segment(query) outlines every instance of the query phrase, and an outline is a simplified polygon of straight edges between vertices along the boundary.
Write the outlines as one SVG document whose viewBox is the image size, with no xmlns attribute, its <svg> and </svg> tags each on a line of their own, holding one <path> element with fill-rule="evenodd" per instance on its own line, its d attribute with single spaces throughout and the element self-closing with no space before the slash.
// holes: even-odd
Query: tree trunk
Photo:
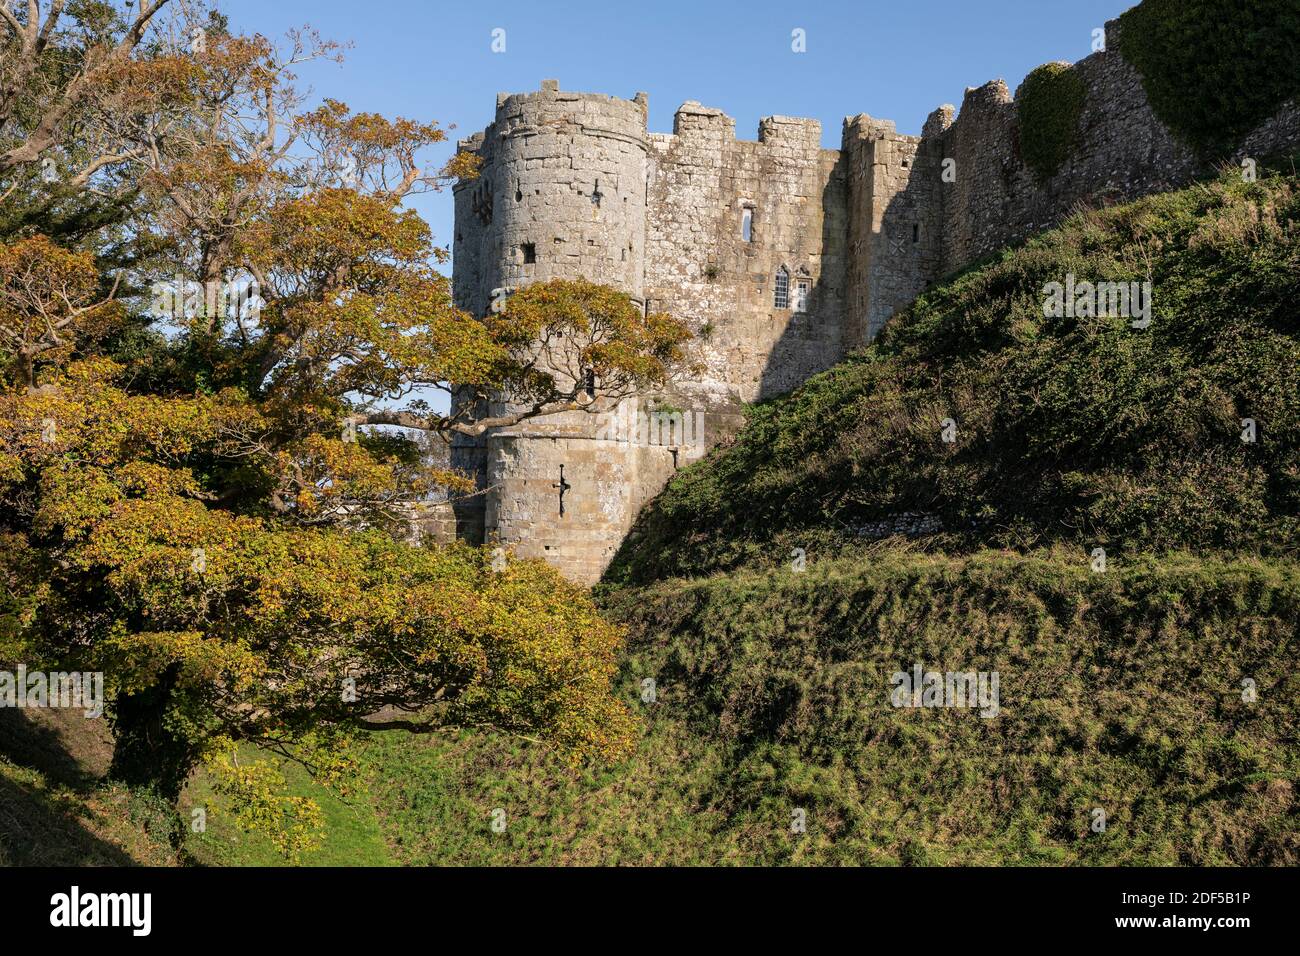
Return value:
<svg viewBox="0 0 1300 956">
<path fill-rule="evenodd" d="M 175 806 L 186 781 L 198 762 L 199 748 L 174 725 L 178 716 L 173 710 L 176 673 L 173 667 L 158 684 L 139 693 L 119 695 L 114 702 L 111 716 L 115 739 L 114 751 L 109 772 L 110 777 L 134 788 L 152 790 Z"/>
</svg>

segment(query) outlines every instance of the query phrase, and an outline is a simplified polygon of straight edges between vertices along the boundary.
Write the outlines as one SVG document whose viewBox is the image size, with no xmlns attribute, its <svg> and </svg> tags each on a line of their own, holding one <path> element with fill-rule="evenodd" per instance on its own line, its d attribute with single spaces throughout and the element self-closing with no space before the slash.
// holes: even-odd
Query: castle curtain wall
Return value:
<svg viewBox="0 0 1300 956">
<path fill-rule="evenodd" d="M 600 576 L 641 508 L 680 466 L 696 459 L 739 425 L 741 405 L 787 391 L 873 339 L 890 317 L 939 279 L 1059 221 L 1078 206 L 1118 202 L 1185 184 L 1206 169 L 1153 115 L 1137 73 L 1116 50 L 1116 22 L 1107 24 L 1108 48 L 1073 65 L 1088 91 L 1075 142 L 1058 172 L 1041 182 L 1020 159 L 1017 102 L 1001 80 L 967 90 L 959 114 L 946 105 L 930 115 L 919 138 L 897 133 L 893 123 L 861 115 L 845 119 L 840 150 L 823 149 L 818 121 L 777 116 L 762 119 L 756 141 L 736 140 L 734 121 L 719 110 L 688 102 L 677 111 L 673 134 L 648 134 L 644 93 L 632 99 L 560 91 L 553 80 L 535 93 L 500 95 L 494 124 L 459 145 L 483 159 L 481 177 L 455 186 L 454 290 L 458 306 L 483 315 L 498 290 L 553 278 L 581 277 L 619 287 L 649 309 L 674 313 L 696 332 L 693 360 L 701 367 L 662 396 L 699 426 L 690 444 L 642 441 L 635 427 L 612 436 L 587 414 L 569 413 L 454 442 L 451 463 L 475 476 L 482 493 L 456 501 L 454 526 L 460 538 L 500 543 L 521 555 L 547 559 L 575 580 L 590 584 Z M 1243 140 L 1233 160 L 1300 147 L 1300 107 L 1292 102 Z M 565 515 L 559 515 L 560 465 L 565 465 Z M 644 410 L 640 405 L 617 410 L 629 422 Z M 779 274 L 789 297 L 783 307 L 775 293 Z"/>
</svg>

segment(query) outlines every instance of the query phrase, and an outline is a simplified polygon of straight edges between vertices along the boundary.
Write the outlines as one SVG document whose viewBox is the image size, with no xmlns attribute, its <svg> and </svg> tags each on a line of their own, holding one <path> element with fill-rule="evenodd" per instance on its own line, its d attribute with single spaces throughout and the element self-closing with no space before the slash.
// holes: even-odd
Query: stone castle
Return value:
<svg viewBox="0 0 1300 956">
<path fill-rule="evenodd" d="M 550 79 L 536 92 L 498 95 L 494 123 L 459 145 L 482 159 L 480 176 L 456 185 L 453 288 L 458 307 L 485 315 L 496 298 L 530 282 L 581 277 L 620 288 L 648 311 L 665 311 L 686 321 L 697 335 L 691 346 L 702 371 L 660 397 L 659 428 L 609 426 L 657 419 L 642 399 L 601 415 L 574 411 L 491 431 L 482 439 L 458 439 L 451 450 L 452 464 L 475 475 L 481 492 L 453 501 L 440 532 L 500 545 L 520 556 L 545 558 L 574 580 L 590 584 L 600 577 L 642 507 L 678 468 L 696 459 L 737 427 L 741 405 L 789 390 L 871 340 L 886 321 L 932 283 L 989 253 L 1053 224 L 1078 205 L 1121 201 L 1187 183 L 1203 167 L 1152 113 L 1137 72 L 1116 51 L 1116 21 L 1107 25 L 1107 47 L 1072 66 L 1089 90 L 1074 150 L 1056 174 L 1043 183 L 1019 159 L 1016 100 L 1002 80 L 967 90 L 959 113 L 944 105 L 930 115 L 919 137 L 899 134 L 893 123 L 863 114 L 845 119 L 840 150 L 822 149 L 819 121 L 773 115 L 760 120 L 757 141 L 737 140 L 733 120 L 719 110 L 688 101 L 676 112 L 672 134 L 648 133 L 646 93 L 628 99 L 562 90 Z M 1292 102 L 1240 144 L 1239 156 L 1263 155 L 1300 142 L 1300 112 Z"/>
</svg>

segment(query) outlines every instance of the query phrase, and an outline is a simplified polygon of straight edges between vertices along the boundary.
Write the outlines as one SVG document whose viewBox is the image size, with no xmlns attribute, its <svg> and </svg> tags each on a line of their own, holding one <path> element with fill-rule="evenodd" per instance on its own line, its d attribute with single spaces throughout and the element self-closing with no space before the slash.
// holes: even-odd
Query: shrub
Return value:
<svg viewBox="0 0 1300 956">
<path fill-rule="evenodd" d="M 1151 0 L 1147 0 L 1120 16 L 1119 52 L 1140 72 L 1148 99 L 1158 118 L 1208 159 L 1217 158 L 1286 102 L 1300 94 L 1300 6 L 1293 0 Z"/>
<path fill-rule="evenodd" d="M 1077 130 L 1087 94 L 1085 82 L 1068 63 L 1049 63 L 1035 69 L 1026 78 L 1016 102 L 1020 128 L 1020 146 L 1024 161 L 1040 180 L 1046 180 L 1055 174 L 1077 144 Z"/>
</svg>

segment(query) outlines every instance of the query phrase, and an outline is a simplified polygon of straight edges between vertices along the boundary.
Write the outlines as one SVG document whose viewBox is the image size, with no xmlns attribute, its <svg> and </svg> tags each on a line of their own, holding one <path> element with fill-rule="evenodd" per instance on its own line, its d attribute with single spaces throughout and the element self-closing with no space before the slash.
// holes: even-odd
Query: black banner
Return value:
<svg viewBox="0 0 1300 956">
<path fill-rule="evenodd" d="M 128 946 L 197 941 L 210 931 L 224 937 L 247 930 L 250 941 L 370 945 L 389 933 L 406 933 L 435 921 L 456 937 L 485 929 L 495 943 L 516 934 L 522 942 L 562 922 L 573 935 L 617 919 L 634 937 L 649 941 L 672 927 L 692 927 L 693 941 L 768 942 L 783 929 L 830 938 L 847 930 L 863 938 L 914 934 L 928 926 L 955 942 L 963 926 L 986 939 L 1038 938 L 1045 923 L 1062 940 L 1133 937 L 1183 942 L 1193 935 L 1228 946 L 1259 931 L 1279 933 L 1295 925 L 1294 902 L 1299 880 L 1295 870 L 1069 869 L 656 869 L 297 869 L 37 869 L 0 871 L 9 941 L 38 936 L 113 939 Z"/>
</svg>

